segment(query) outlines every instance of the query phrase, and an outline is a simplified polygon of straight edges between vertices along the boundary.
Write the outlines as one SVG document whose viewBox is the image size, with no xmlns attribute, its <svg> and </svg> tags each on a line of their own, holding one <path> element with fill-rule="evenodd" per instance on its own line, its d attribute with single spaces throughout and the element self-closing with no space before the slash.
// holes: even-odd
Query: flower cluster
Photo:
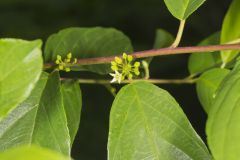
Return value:
<svg viewBox="0 0 240 160">
<path fill-rule="evenodd" d="M 72 55 L 72 53 L 68 53 L 66 58 L 63 60 L 61 59 L 63 58 L 59 55 L 57 55 L 57 58 L 55 62 L 58 66 L 58 69 L 61 70 L 66 70 L 64 71 L 69 72 L 70 70 L 70 66 L 77 63 L 77 59 L 75 57 L 73 60 Z"/>
<path fill-rule="evenodd" d="M 111 62 L 111 69 L 116 73 L 110 73 L 110 74 L 113 78 L 111 82 L 111 83 L 116 82 L 120 83 L 127 78 L 128 80 L 132 80 L 132 78 L 140 75 L 139 69 L 140 65 L 140 62 L 135 62 L 133 65 L 133 56 L 129 55 L 128 55 L 125 53 L 124 52 L 122 58 L 118 57 L 115 57 L 115 60 Z"/>
</svg>

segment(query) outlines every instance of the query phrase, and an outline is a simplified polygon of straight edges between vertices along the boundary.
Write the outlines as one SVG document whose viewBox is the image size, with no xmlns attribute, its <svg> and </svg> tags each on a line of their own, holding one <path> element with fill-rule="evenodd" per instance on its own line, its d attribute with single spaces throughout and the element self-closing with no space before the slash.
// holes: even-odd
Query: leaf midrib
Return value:
<svg viewBox="0 0 240 160">
<path fill-rule="evenodd" d="M 122 136 L 122 130 L 124 127 L 124 123 L 126 122 L 128 115 L 129 111 L 131 107 L 128 107 L 128 109 L 126 113 L 123 121 L 120 129 L 120 133 L 116 142 L 116 145 L 113 156 L 113 160 L 115 159 L 115 156 L 118 150 L 117 150 L 119 146 L 119 142 Z M 117 99 L 116 102 L 117 104 L 117 101 L 120 99 Z M 132 103 L 134 102 L 133 100 Z M 130 106 L 132 106 L 131 104 Z"/>
<path fill-rule="evenodd" d="M 20 120 L 25 117 L 25 115 L 29 113 L 31 111 L 37 107 L 38 107 L 38 104 L 35 104 L 32 108 L 28 110 L 17 119 L 13 122 L 15 123 L 13 123 L 7 127 L 7 130 L 6 128 L 5 132 L 3 132 L 0 136 L 0 138 L 4 136 L 6 134 L 4 133 L 8 133 L 6 132 L 10 130 L 8 129 L 10 129 Z"/>
<path fill-rule="evenodd" d="M 136 99 L 139 101 L 139 105 L 141 105 L 141 103 L 142 103 L 146 105 L 150 107 L 148 108 L 150 108 L 155 111 L 167 118 L 169 120 L 173 122 L 179 129 L 183 131 L 182 133 L 184 134 L 190 139 L 198 146 L 202 149 L 202 151 L 206 152 L 206 150 L 197 142 L 199 141 L 197 141 L 183 129 L 182 129 L 180 125 L 172 119 L 170 118 L 166 115 L 162 113 L 158 110 L 157 110 L 150 105 L 148 104 L 145 104 L 146 103 L 143 101 L 141 101 L 138 96 L 135 96 L 139 98 Z M 189 155 L 185 152 L 179 148 L 175 145 L 169 142 L 167 142 L 179 150 L 181 150 L 183 153 L 189 157 Z M 134 88 L 136 95 L 139 95 L 136 93 L 138 93 L 136 89 L 137 88 Z M 149 90 L 145 90 L 148 92 L 149 92 Z M 143 111 L 143 106 L 142 109 Z"/>
<path fill-rule="evenodd" d="M 135 97 L 136 101 L 139 105 L 135 105 L 139 107 L 139 111 L 140 110 L 143 117 L 144 125 L 145 123 L 145 128 L 148 134 L 149 134 L 148 138 L 149 137 L 148 139 L 151 141 L 149 142 L 153 144 L 151 145 L 156 156 L 158 160 L 160 160 L 160 159 L 158 151 L 158 147 L 154 140 L 155 139 L 153 135 L 151 130 L 152 130 L 149 126 L 147 122 L 147 119 L 144 112 L 143 113 L 143 108 L 141 104 L 141 102 L 138 96 L 137 96 L 138 94 L 136 93 L 138 93 L 136 89 L 137 88 L 132 89 L 134 90 L 136 95 Z"/>
</svg>

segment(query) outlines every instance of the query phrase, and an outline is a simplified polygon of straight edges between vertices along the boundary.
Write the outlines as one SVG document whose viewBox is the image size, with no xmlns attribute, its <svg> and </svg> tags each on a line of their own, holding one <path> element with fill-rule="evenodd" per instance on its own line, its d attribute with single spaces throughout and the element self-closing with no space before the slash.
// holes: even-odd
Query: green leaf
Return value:
<svg viewBox="0 0 240 160">
<path fill-rule="evenodd" d="M 189 71 L 191 75 L 200 73 L 212 67 L 216 66 L 221 63 L 221 61 L 220 52 L 216 52 L 210 53 L 211 52 L 206 52 L 204 53 L 194 53 L 189 57 L 188 68 Z M 217 32 L 205 39 L 201 42 L 197 45 L 199 46 L 214 45 L 221 43 L 220 42 L 220 34 L 221 33 Z"/>
<path fill-rule="evenodd" d="M 25 144 L 37 144 L 44 147 L 57 151 L 66 155 L 70 155 L 70 138 L 68 129 L 67 125 L 67 121 L 64 109 L 62 96 L 60 90 L 60 85 L 59 76 L 57 72 L 53 72 L 49 77 L 44 73 L 29 97 L 21 104 L 14 110 L 4 119 L 0 123 L 0 151 L 13 147 Z"/>
<path fill-rule="evenodd" d="M 137 160 L 154 159 L 158 160 L 162 159 L 167 160 L 210 160 L 211 158 L 205 145 L 192 127 L 184 113 L 178 104 L 170 94 L 154 85 L 144 82 L 136 82 L 138 83 L 133 83 L 121 89 L 114 101 L 111 111 L 110 120 L 110 126 L 108 146 L 108 156 L 109 160 Z"/>
<path fill-rule="evenodd" d="M 219 86 L 223 80 L 228 74 L 230 72 L 228 69 L 224 69 L 216 68 L 203 73 L 197 81 L 197 85 L 196 86 L 198 97 L 205 111 L 208 113 L 211 107 L 214 100 L 215 94 Z"/>
<path fill-rule="evenodd" d="M 154 45 L 154 49 L 159 49 L 161 48 L 168 47 L 173 43 L 174 39 L 174 37 L 168 32 L 162 29 L 158 29 L 156 32 L 156 35 Z"/>
<path fill-rule="evenodd" d="M 28 41 L 13 39 L 0 39 L 0 98 L 0 120 L 5 116 L 19 104 L 27 98 L 31 92 L 35 84 L 39 78 L 41 73 L 42 67 L 42 63 L 41 50 L 40 50 L 42 42 L 40 40 L 34 41 Z"/>
<path fill-rule="evenodd" d="M 65 29 L 61 31 L 56 34 L 51 35 L 48 39 L 46 44 L 45 49 L 44 57 L 47 62 L 51 61 L 55 61 L 57 55 L 62 55 L 60 56 L 65 57 L 70 52 L 72 52 L 74 58 L 90 58 L 108 56 L 116 55 L 117 54 L 122 55 L 123 52 L 134 52 L 130 41 L 128 37 L 121 32 L 115 29 L 111 28 L 105 28 L 97 27 L 95 28 L 71 28 Z M 106 65 L 100 64 L 102 65 L 96 65 L 80 66 L 73 69 L 76 70 L 86 70 L 94 72 L 101 74 L 106 74 L 110 72 L 110 65 Z"/>
<path fill-rule="evenodd" d="M 239 10 L 240 6 L 240 0 L 234 0 L 231 5 L 224 19 L 221 35 L 221 44 L 228 43 L 237 39 L 239 39 L 240 41 L 240 23 L 239 18 L 240 20 L 240 14 Z M 221 54 L 222 60 L 224 64 L 228 63 L 229 62 L 235 58 L 239 52 L 239 51 L 234 50 L 236 51 L 222 51 Z"/>
<path fill-rule="evenodd" d="M 82 96 L 80 88 L 78 83 L 73 81 L 66 81 L 62 83 L 61 87 L 63 98 L 64 103 L 64 107 L 66 112 L 67 119 L 69 132 L 71 140 L 71 144 L 72 144 L 77 133 L 79 126 L 80 122 L 80 118 L 82 106 Z"/>
<path fill-rule="evenodd" d="M 3 160 L 70 160 L 70 158 L 68 158 L 56 152 L 43 148 L 36 146 L 22 146 L 20 147 L 19 147 L 5 151 L 5 152 L 0 153 L 0 159 Z"/>
<path fill-rule="evenodd" d="M 206 1 L 204 0 L 164 0 L 165 3 L 168 9 L 174 17 L 175 17 L 180 20 L 184 20 L 186 19 L 195 11 Z"/>
<path fill-rule="evenodd" d="M 220 88 L 217 93 L 217 94 L 210 111 L 206 129 L 207 133 L 207 138 L 209 146 L 213 155 L 215 160 L 239 160 L 240 154 L 240 127 L 239 123 L 240 119 L 240 98 L 239 94 L 240 86 L 240 61 L 239 61 L 233 71 L 228 75 L 220 86 Z"/>
</svg>

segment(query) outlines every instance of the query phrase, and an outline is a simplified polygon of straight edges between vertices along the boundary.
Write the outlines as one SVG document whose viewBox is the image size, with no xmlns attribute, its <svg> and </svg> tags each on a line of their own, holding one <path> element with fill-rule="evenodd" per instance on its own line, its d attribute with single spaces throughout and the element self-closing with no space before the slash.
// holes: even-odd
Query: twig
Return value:
<svg viewBox="0 0 240 160">
<path fill-rule="evenodd" d="M 125 80 L 120 83 L 122 84 L 126 84 L 134 82 L 143 81 L 144 81 L 155 84 L 191 84 L 195 83 L 197 79 L 140 79 L 136 80 Z M 79 83 L 84 84 L 100 84 L 102 85 L 109 84 L 111 80 L 104 79 L 96 80 L 98 79 L 75 79 L 75 80 L 77 80 Z M 67 78 L 61 78 L 61 80 L 69 80 L 71 79 Z M 119 84 L 116 82 L 112 83 L 115 84 Z M 70 80 L 74 80 L 74 79 L 72 79 Z"/>
<path fill-rule="evenodd" d="M 134 58 L 142 58 L 158 56 L 169 55 L 190 53 L 203 52 L 212 52 L 224 50 L 240 50 L 240 44 L 226 44 L 222 45 L 218 45 L 202 46 L 187 47 L 169 48 L 165 48 L 154 50 L 149 50 L 137 52 L 132 53 L 131 56 L 132 54 Z M 107 56 L 109 57 L 104 57 L 88 58 L 78 59 L 76 66 L 81 65 L 87 65 L 98 64 L 109 63 L 116 57 L 114 56 Z M 53 67 L 56 64 L 52 63 L 46 63 L 44 66 L 45 69 Z"/>
</svg>

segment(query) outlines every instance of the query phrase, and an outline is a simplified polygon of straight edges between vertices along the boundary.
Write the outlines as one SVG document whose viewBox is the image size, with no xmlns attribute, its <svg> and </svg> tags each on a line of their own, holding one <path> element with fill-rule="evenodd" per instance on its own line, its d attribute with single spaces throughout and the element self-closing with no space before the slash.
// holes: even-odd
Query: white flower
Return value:
<svg viewBox="0 0 240 160">
<path fill-rule="evenodd" d="M 118 82 L 120 84 L 122 80 L 122 74 L 117 71 L 114 72 L 116 73 L 110 73 L 110 74 L 113 78 L 110 83 Z"/>
</svg>

